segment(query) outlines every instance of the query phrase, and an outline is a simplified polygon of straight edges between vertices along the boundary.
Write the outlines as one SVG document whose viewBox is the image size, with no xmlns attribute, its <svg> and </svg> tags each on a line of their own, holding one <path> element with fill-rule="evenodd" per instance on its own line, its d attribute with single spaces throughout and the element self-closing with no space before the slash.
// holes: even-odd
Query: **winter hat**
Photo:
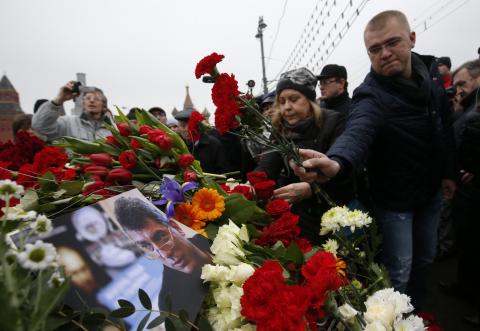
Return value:
<svg viewBox="0 0 480 331">
<path fill-rule="evenodd" d="M 305 95 L 309 100 L 315 101 L 316 97 L 316 93 L 315 91 L 318 81 L 315 75 L 311 71 L 306 68 L 299 68 L 284 73 L 280 75 L 279 81 L 276 88 L 276 94 L 279 95 L 283 89 L 293 89 L 298 91 Z"/>
<path fill-rule="evenodd" d="M 446 57 L 447 56 L 443 57 L 439 57 L 437 60 L 437 63 L 440 64 L 442 64 L 446 66 L 450 69 L 451 69 L 451 61 L 450 57 Z"/>
</svg>

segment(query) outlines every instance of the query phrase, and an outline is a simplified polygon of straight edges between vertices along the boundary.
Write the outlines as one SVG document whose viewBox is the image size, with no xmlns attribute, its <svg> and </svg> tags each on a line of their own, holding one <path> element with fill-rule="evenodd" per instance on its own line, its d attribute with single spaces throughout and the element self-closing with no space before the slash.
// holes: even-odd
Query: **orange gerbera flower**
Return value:
<svg viewBox="0 0 480 331">
<path fill-rule="evenodd" d="M 193 208 L 190 202 L 184 202 L 186 203 L 181 203 L 176 205 L 175 208 L 175 219 L 184 224 L 190 227 L 195 223 L 196 219 L 196 215 L 193 211 Z"/>
<path fill-rule="evenodd" d="M 192 202 L 193 210 L 196 215 L 197 219 L 202 220 L 213 220 L 221 216 L 225 208 L 225 204 L 224 199 L 215 189 L 202 188 L 193 195 Z"/>
<path fill-rule="evenodd" d="M 337 258 L 336 261 L 336 267 L 337 273 L 344 277 L 346 277 L 346 263 L 343 259 L 339 258 Z"/>
</svg>

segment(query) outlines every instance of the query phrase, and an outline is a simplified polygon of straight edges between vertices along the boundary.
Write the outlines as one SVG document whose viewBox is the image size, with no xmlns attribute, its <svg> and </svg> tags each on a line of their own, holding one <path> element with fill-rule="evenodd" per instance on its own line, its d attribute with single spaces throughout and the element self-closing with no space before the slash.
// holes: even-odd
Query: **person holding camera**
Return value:
<svg viewBox="0 0 480 331">
<path fill-rule="evenodd" d="M 68 136 L 89 141 L 93 141 L 110 135 L 110 131 L 105 126 L 105 124 L 113 125 L 113 120 L 108 116 L 107 99 L 101 89 L 97 88 L 91 88 L 83 90 L 83 110 L 82 114 L 78 116 L 74 115 L 70 116 L 66 115 L 63 103 L 76 97 L 81 94 L 80 82 L 71 81 L 60 88 L 57 96 L 52 100 L 44 103 L 34 115 L 32 121 L 32 128 L 39 133 L 46 137 L 47 141 L 52 141 L 62 136 Z"/>
</svg>

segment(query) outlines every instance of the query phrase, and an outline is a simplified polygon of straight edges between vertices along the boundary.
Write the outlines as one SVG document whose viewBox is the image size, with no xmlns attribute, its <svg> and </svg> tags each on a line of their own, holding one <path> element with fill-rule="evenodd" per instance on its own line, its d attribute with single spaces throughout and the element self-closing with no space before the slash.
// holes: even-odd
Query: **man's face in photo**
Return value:
<svg viewBox="0 0 480 331">
<path fill-rule="evenodd" d="M 199 258 L 200 250 L 186 238 L 178 225 L 171 221 L 167 224 L 147 217 L 145 227 L 140 230 L 127 230 L 128 235 L 135 243 L 138 248 L 145 252 L 147 258 L 161 260 L 164 265 L 170 268 L 186 273 L 190 273 L 200 263 Z"/>
</svg>

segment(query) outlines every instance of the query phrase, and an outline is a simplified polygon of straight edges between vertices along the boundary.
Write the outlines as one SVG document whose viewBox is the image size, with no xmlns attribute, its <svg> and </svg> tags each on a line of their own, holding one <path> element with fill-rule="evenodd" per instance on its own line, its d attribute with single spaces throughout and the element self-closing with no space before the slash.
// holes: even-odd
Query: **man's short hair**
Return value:
<svg viewBox="0 0 480 331">
<path fill-rule="evenodd" d="M 466 62 L 459 67 L 453 72 L 452 77 L 453 78 L 460 70 L 465 69 L 467 70 L 471 77 L 475 79 L 479 77 L 480 75 L 480 59 L 470 61 Z"/>
<path fill-rule="evenodd" d="M 151 108 L 147 111 L 153 115 L 156 113 L 158 113 L 162 116 L 166 116 L 166 113 L 162 108 L 158 107 L 153 107 Z"/>
<path fill-rule="evenodd" d="M 368 22 L 364 32 L 364 36 L 367 31 L 373 31 L 380 30 L 386 26 L 391 19 L 395 19 L 399 22 L 406 27 L 408 33 L 410 33 L 410 26 L 406 17 L 405 14 L 400 11 L 394 10 L 388 10 L 380 13 L 376 15 Z"/>
<path fill-rule="evenodd" d="M 168 226 L 169 224 L 166 215 L 160 212 L 157 208 L 138 198 L 122 197 L 115 201 L 114 211 L 119 223 L 129 230 L 142 230 L 146 226 L 147 218 L 154 220 Z"/>
<path fill-rule="evenodd" d="M 16 136 L 17 132 L 21 130 L 27 130 L 31 128 L 33 114 L 29 114 L 21 113 L 22 114 L 17 114 L 14 118 L 12 124 L 13 135 Z"/>
</svg>

